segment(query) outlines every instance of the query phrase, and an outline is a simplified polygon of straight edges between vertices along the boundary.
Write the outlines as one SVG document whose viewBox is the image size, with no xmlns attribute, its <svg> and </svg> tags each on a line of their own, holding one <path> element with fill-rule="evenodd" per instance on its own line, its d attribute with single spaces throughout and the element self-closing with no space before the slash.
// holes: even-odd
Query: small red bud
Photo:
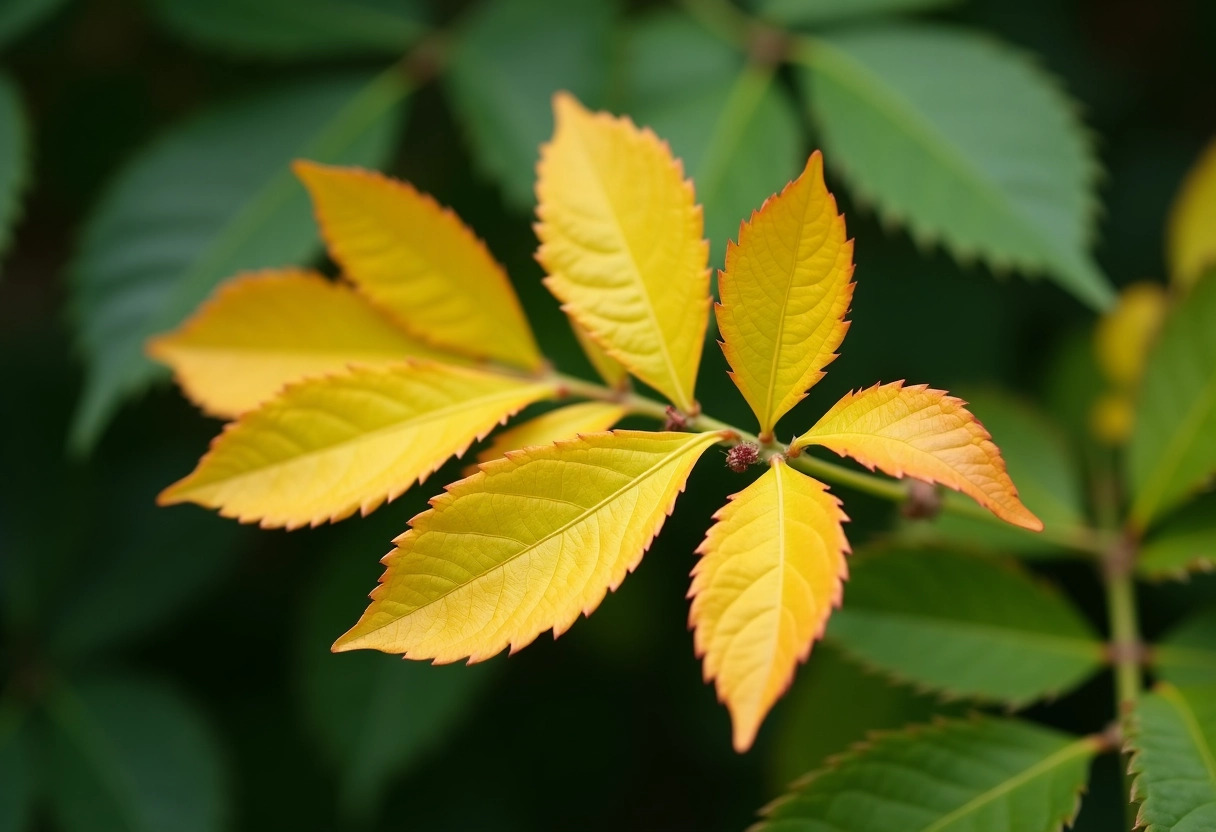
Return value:
<svg viewBox="0 0 1216 832">
<path fill-rule="evenodd" d="M 760 452 L 759 446 L 751 442 L 743 442 L 729 449 L 726 455 L 726 464 L 733 472 L 740 473 L 746 472 L 747 468 L 759 462 Z"/>
<path fill-rule="evenodd" d="M 687 426 L 687 417 L 670 405 L 666 409 L 666 421 L 664 425 L 664 430 L 673 431 L 678 431 L 685 430 Z"/>
</svg>

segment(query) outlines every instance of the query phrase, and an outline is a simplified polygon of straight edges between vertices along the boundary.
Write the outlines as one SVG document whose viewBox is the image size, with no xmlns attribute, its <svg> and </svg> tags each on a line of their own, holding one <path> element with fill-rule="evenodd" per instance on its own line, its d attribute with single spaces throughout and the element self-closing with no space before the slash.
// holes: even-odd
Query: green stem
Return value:
<svg viewBox="0 0 1216 832">
<path fill-rule="evenodd" d="M 725 41 L 747 51 L 756 23 L 748 14 L 727 0 L 681 0 L 681 5 L 689 15 L 707 30 Z"/>
</svg>

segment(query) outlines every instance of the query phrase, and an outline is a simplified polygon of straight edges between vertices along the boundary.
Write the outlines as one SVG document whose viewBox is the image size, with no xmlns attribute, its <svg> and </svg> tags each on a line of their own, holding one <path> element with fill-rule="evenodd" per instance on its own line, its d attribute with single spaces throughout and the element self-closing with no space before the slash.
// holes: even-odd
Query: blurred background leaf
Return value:
<svg viewBox="0 0 1216 832">
<path fill-rule="evenodd" d="M 92 446 L 122 401 L 164 373 L 142 354 L 146 338 L 177 326 L 219 282 L 245 270 L 303 262 L 315 255 L 320 245 L 305 192 L 287 168 L 294 158 L 376 167 L 384 163 L 398 135 L 400 103 L 407 89 L 402 80 L 391 73 L 369 80 L 365 77 L 335 77 L 290 85 L 224 104 L 170 131 L 128 163 L 93 210 L 72 269 L 72 314 L 89 374 L 69 439 L 74 451 L 83 452 Z"/>
<path fill-rule="evenodd" d="M 35 787 L 34 776 L 35 761 L 29 736 L 30 726 L 29 715 L 12 703 L 0 703 L 0 832 L 21 832 L 27 828 L 32 814 Z"/>
<path fill-rule="evenodd" d="M 0 73 L 0 259 L 4 255 L 13 233 L 13 228 L 20 215 L 20 196 L 29 174 L 29 164 L 28 129 L 18 91 L 10 79 Z"/>
<path fill-rule="evenodd" d="M 242 56 L 284 59 L 314 58 L 341 55 L 399 55 L 427 31 L 426 10 L 421 0 L 221 0 L 151 0 L 154 9 L 165 25 L 181 36 L 201 46 Z"/>
<path fill-rule="evenodd" d="M 67 0 L 6 0 L 0 7 L 0 47 L 19 38 L 32 28 L 54 13 L 56 9 L 64 4 Z"/>
<path fill-rule="evenodd" d="M 586 106 L 594 108 L 604 105 L 608 86 L 618 9 L 614 0 L 583 0 L 577 3 L 554 3 L 547 0 L 497 0 L 476 6 L 463 22 L 446 79 L 452 105 L 461 122 L 474 160 L 483 173 L 499 184 L 506 202 L 518 211 L 531 213 L 535 203 L 533 188 L 540 144 L 551 136 L 553 125 L 550 97 L 558 90 L 570 91 Z"/>
<path fill-rule="evenodd" d="M 930 11 L 956 4 L 962 0 L 811 0 L 756 0 L 755 7 L 761 15 L 775 22 L 797 26 L 816 26 L 878 15 Z"/>
</svg>

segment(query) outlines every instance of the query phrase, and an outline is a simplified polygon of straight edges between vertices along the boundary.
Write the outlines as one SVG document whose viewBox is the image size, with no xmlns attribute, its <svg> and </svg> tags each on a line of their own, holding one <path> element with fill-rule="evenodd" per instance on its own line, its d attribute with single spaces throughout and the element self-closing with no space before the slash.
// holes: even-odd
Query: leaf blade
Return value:
<svg viewBox="0 0 1216 832">
<path fill-rule="evenodd" d="M 1170 210 L 1167 227 L 1166 254 L 1171 282 L 1184 291 L 1191 289 L 1209 267 L 1216 266 L 1216 246 L 1213 242 L 1213 231 L 1216 227 L 1216 142 L 1212 142 L 1206 148 L 1186 176 Z"/>
<path fill-rule="evenodd" d="M 1163 635 L 1150 651 L 1150 661 L 1155 674 L 1161 679 L 1178 686 L 1190 686 L 1216 683 L 1216 607 L 1209 606 L 1192 615 Z"/>
<path fill-rule="evenodd" d="M 798 663 L 805 662 L 840 599 L 847 570 L 845 556 L 849 549 L 842 526 L 846 519 L 837 500 L 822 483 L 789 468 L 778 456 L 768 470 L 720 510 L 697 553 L 701 556 L 692 572 L 690 626 L 694 628 L 695 652 L 704 659 L 704 679 L 716 681 L 719 699 L 725 702 L 732 716 L 734 748 L 741 753 L 750 748 L 765 716 L 791 683 Z"/>
<path fill-rule="evenodd" d="M 1153 691 L 1142 696 L 1135 710 L 1128 745 L 1133 754 L 1130 769 L 1135 776 L 1132 788 L 1133 800 L 1141 801 L 1136 827 L 1143 826 L 1147 832 L 1183 832 L 1202 829 L 1216 822 L 1216 684 L 1184 688 L 1162 683 Z"/>
<path fill-rule="evenodd" d="M 847 394 L 808 431 L 794 440 L 789 449 L 795 454 L 810 445 L 822 445 L 842 456 L 850 456 L 872 470 L 876 467 L 895 478 L 907 475 L 931 482 L 937 482 L 964 493 L 1002 519 L 1033 531 L 1042 530 L 1042 522 L 1019 501 L 1017 490 L 1007 473 L 1005 463 L 986 429 L 965 409 L 963 401 L 925 385 L 906 386 L 900 381 Z"/>
<path fill-rule="evenodd" d="M 148 355 L 172 368 L 185 396 L 209 414 L 229 419 L 262 404 L 290 382 L 341 372 L 351 366 L 385 366 L 411 357 L 460 363 L 462 359 L 450 357 L 412 339 L 347 286 L 327 280 L 318 273 L 306 270 L 282 269 L 242 274 L 223 284 L 199 310 L 178 329 L 149 341 Z"/>
<path fill-rule="evenodd" d="M 163 506 L 192 501 L 244 522 L 258 521 L 263 527 L 295 528 L 341 519 L 359 510 L 366 514 L 428 476 L 453 454 L 462 454 L 468 445 L 524 406 L 558 393 L 554 382 L 524 379 L 427 362 L 413 362 L 384 369 L 357 368 L 341 375 L 299 382 L 229 426 L 216 440 L 193 473 L 164 491 L 158 499 Z"/>
<path fill-rule="evenodd" d="M 773 197 L 740 228 L 738 244 L 728 245 L 725 270 L 719 276 L 720 303 L 716 307 L 723 351 L 732 369 L 730 374 L 760 422 L 760 438 L 770 439 L 777 421 L 804 397 L 807 390 L 820 380 L 848 330 L 847 313 L 853 294 L 852 242 L 846 240 L 844 220 L 824 182 L 822 155 L 815 151 L 798 178 Z"/>
<path fill-rule="evenodd" d="M 695 462 L 708 447 L 723 438 L 717 433 L 690 434 L 616 431 L 524 451 L 489 464 L 432 501 L 432 509 L 416 517 L 385 561 L 386 570 L 367 610 L 356 625 L 335 643 L 333 650 L 375 649 L 443 663 L 461 659 L 484 660 L 509 647 L 516 652 L 551 627 L 557 635 L 570 628 L 580 613 L 588 614 L 634 569 L 662 525 Z M 600 473 L 564 490 L 560 473 L 570 463 L 581 469 L 598 468 Z M 566 548 L 578 549 L 578 540 L 593 540 L 596 560 L 561 557 Z M 527 579 L 531 559 L 551 575 L 543 588 Z M 462 564 L 453 540 L 475 555 Z M 525 510 L 504 512 L 501 506 L 513 504 Z M 556 594 L 549 592 L 555 581 L 561 584 Z M 510 594 L 505 611 L 502 594 Z"/>
<path fill-rule="evenodd" d="M 630 120 L 587 111 L 572 96 L 562 93 L 553 99 L 557 126 L 552 140 L 543 147 L 537 182 L 537 234 L 541 244 L 536 256 L 548 273 L 545 283 L 587 333 L 639 378 L 664 394 L 684 412 L 695 410 L 694 390 L 709 313 L 709 278 L 700 207 L 695 205 L 693 191 L 667 147 L 650 131 L 637 129 Z"/>
<path fill-rule="evenodd" d="M 591 401 L 560 407 L 508 428 L 496 434 L 492 442 L 477 455 L 477 463 L 484 463 L 505 456 L 508 452 L 534 446 L 549 445 L 560 440 L 573 439 L 584 433 L 599 433 L 607 431 L 627 415 L 628 411 L 624 406 L 606 402 Z M 466 476 L 471 476 L 477 469 L 476 465 L 466 470 Z"/>
</svg>

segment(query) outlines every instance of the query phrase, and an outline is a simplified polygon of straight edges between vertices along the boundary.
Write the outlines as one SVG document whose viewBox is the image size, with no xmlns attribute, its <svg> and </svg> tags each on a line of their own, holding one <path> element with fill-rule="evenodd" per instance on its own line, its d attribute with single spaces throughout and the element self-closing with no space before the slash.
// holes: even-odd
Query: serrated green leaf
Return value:
<svg viewBox="0 0 1216 832">
<path fill-rule="evenodd" d="M 11 242 L 13 227 L 20 213 L 19 199 L 28 174 L 29 152 L 26 122 L 18 91 L 7 76 L 0 74 L 0 259 Z"/>
<path fill-rule="evenodd" d="M 574 4 L 555 0 L 491 0 L 474 11 L 462 29 L 445 78 L 453 106 L 468 137 L 475 160 L 483 172 L 501 185 L 505 199 L 517 209 L 530 211 L 534 205 L 533 185 L 540 144 L 552 134 L 553 125 L 550 97 L 562 88 L 590 107 L 600 104 L 607 90 L 617 5 L 611 0 L 586 0 Z"/>
<path fill-rule="evenodd" d="M 391 779 L 402 776 L 422 761 L 454 729 L 494 674 L 496 665 L 431 665 L 366 651 L 334 655 L 329 650 L 330 643 L 359 612 L 366 587 L 374 581 L 380 569 L 374 557 L 356 558 L 351 553 L 372 552 L 387 546 L 400 519 L 379 517 L 374 523 L 364 519 L 325 562 L 306 599 L 300 635 L 299 666 L 304 714 L 308 727 L 337 769 L 339 809 L 348 819 L 365 823 L 375 817 Z"/>
<path fill-rule="evenodd" d="M 1133 497 L 1130 522 L 1141 531 L 1211 480 L 1216 468 L 1216 325 L 1216 275 L 1207 275 L 1172 311 L 1150 356 L 1141 391 L 1129 452 L 1128 485 Z"/>
<path fill-rule="evenodd" d="M 200 715 L 174 692 L 154 683 L 123 677 L 110 677 L 59 689 L 50 703 L 50 738 L 46 748 L 52 813 L 63 832 L 210 832 L 225 829 L 228 812 L 226 784 L 216 743 Z"/>
<path fill-rule="evenodd" d="M 1042 520 L 1045 530 L 1080 528 L 1085 524 L 1083 490 L 1078 474 L 1078 465 L 1061 429 L 1035 407 L 1013 395 L 995 390 L 961 392 L 971 411 L 986 427 L 999 447 L 1023 503 Z M 908 539 L 936 543 L 941 542 L 1031 556 L 1059 553 L 1058 546 L 1040 535 L 1026 532 L 1004 524 L 996 524 L 957 513 L 944 512 L 931 522 L 911 521 L 905 524 Z"/>
<path fill-rule="evenodd" d="M 1163 521 L 1160 528 L 1154 531 L 1141 546 L 1136 565 L 1137 572 L 1142 577 L 1152 580 L 1185 578 L 1189 572 L 1213 569 L 1216 565 L 1216 492 L 1200 497 Z"/>
<path fill-rule="evenodd" d="M 143 355 L 146 338 L 177 326 L 220 281 L 241 271 L 308 261 L 320 249 L 306 193 L 287 167 L 295 157 L 374 167 L 384 163 L 398 135 L 400 102 L 408 90 L 392 71 L 374 79 L 341 77 L 284 87 L 219 106 L 174 129 L 132 160 L 120 173 L 92 212 L 71 270 L 72 308 L 80 350 L 87 363 L 85 390 L 73 422 L 70 443 L 78 453 L 91 447 L 123 399 L 141 390 L 164 372 Z"/>
<path fill-rule="evenodd" d="M 940 242 L 962 261 L 978 257 L 995 268 L 1047 274 L 1094 309 L 1105 309 L 1115 300 L 1111 286 L 1087 253 L 1093 230 L 1097 166 L 1087 137 L 1070 101 L 1047 76 L 1020 53 L 993 40 L 963 30 L 939 26 L 890 24 L 817 37 L 797 58 L 808 66 L 804 74 L 807 104 L 820 129 L 826 159 L 840 171 L 858 199 L 875 204 L 884 220 L 905 225 L 921 243 Z"/>
<path fill-rule="evenodd" d="M 33 771 L 34 767 L 31 744 L 27 735 L 30 725 L 27 715 L 12 703 L 0 704 L 0 832 L 25 832 L 30 826 L 35 790 Z"/>
<path fill-rule="evenodd" d="M 0 6 L 0 47 L 15 40 L 49 16 L 57 9 L 64 4 L 66 0 L 5 0 Z"/>
<path fill-rule="evenodd" d="M 755 832 L 1023 832 L 1057 832 L 1075 816 L 1090 762 L 1101 746 L 1095 738 L 1075 738 L 1018 720 L 987 718 L 949 722 L 882 736 L 837 759 L 834 765 L 811 774 L 784 797 L 764 810 L 765 819 L 752 828 Z"/>
<path fill-rule="evenodd" d="M 1141 697 L 1134 714 L 1129 746 L 1132 751 L 1131 771 L 1136 775 L 1132 788 L 1133 800 L 1142 801 L 1137 817 L 1137 826 L 1148 832 L 1202 832 L 1216 827 L 1216 684 L 1181 688 L 1165 683 Z"/>
<path fill-rule="evenodd" d="M 1153 670 L 1158 677 L 1176 685 L 1216 684 L 1216 605 L 1193 615 L 1166 633 L 1154 647 L 1151 654 Z"/>
<path fill-rule="evenodd" d="M 181 36 L 201 46 L 253 57 L 286 58 L 324 57 L 337 55 L 400 54 L 427 30 L 424 6 L 417 0 L 214 0 L 152 0 L 153 8 L 165 25 Z"/>
<path fill-rule="evenodd" d="M 682 14 L 661 11 L 635 22 L 629 36 L 626 65 L 626 110 L 638 124 L 649 126 L 668 142 L 697 187 L 697 196 L 705 210 L 705 233 L 711 244 L 711 261 L 721 267 L 727 239 L 737 239 L 740 222 L 799 173 L 804 160 L 803 139 L 794 106 L 770 70 L 748 65 L 738 51 Z"/>
<path fill-rule="evenodd" d="M 756 10 L 763 17 L 781 24 L 812 26 L 837 23 L 855 18 L 933 10 L 958 4 L 961 0 L 759 0 Z"/>
<path fill-rule="evenodd" d="M 1100 667 L 1104 649 L 1095 632 L 1063 596 L 1026 575 L 1015 563 L 943 551 L 890 549 L 853 557 L 843 607 L 829 621 L 828 638 L 856 659 L 906 681 L 950 695 L 1022 706 L 1041 697 L 1056 695 L 1080 683 Z"/>
<path fill-rule="evenodd" d="M 828 642 L 815 647 L 813 660 L 799 672 L 792 687 L 773 713 L 780 720 L 775 734 L 776 745 L 772 755 L 773 783 L 782 788 L 810 770 L 826 764 L 831 756 L 841 753 L 873 732 L 894 730 L 913 723 L 925 722 L 935 715 L 963 716 L 965 711 L 960 703 L 942 703 L 935 697 L 917 693 L 906 686 L 894 684 L 877 673 L 865 670 Z"/>
</svg>

